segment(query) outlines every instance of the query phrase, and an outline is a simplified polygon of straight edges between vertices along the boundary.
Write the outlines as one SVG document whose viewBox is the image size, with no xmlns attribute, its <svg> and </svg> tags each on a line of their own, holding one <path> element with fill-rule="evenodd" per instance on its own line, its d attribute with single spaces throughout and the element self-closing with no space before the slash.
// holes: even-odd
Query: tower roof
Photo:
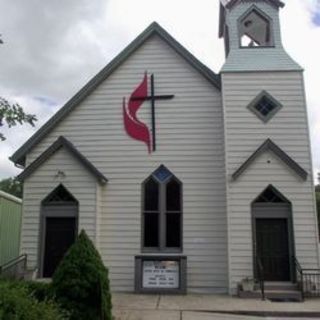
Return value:
<svg viewBox="0 0 320 320">
<path fill-rule="evenodd" d="M 235 5 L 240 2 L 242 2 L 245 0 L 220 0 L 220 7 L 219 26 L 219 37 L 221 38 L 223 35 L 225 20 L 225 13 L 226 9 L 230 9 Z M 277 8 L 283 8 L 285 5 L 282 1 L 278 0 L 262 0 L 276 7 Z M 256 0 L 252 0 L 253 4 L 255 1 Z"/>
<path fill-rule="evenodd" d="M 220 0 L 220 2 L 224 7 L 229 8 L 233 7 L 236 3 L 243 1 L 244 0 Z M 282 1 L 278 0 L 263 0 L 267 2 L 268 2 L 273 5 L 277 7 L 284 7 L 285 4 Z"/>
</svg>

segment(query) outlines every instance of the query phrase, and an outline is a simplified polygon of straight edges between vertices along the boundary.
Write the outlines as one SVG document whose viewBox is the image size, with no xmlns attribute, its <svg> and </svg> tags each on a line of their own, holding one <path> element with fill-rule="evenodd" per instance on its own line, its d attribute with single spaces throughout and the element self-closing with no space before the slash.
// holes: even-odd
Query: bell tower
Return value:
<svg viewBox="0 0 320 320">
<path fill-rule="evenodd" d="M 229 283 L 230 293 L 234 294 L 239 283 L 245 278 L 252 278 L 256 276 L 258 259 L 264 244 L 271 242 L 260 240 L 272 232 L 271 228 L 277 229 L 283 222 L 288 233 L 283 241 L 276 243 L 276 237 L 270 237 L 274 242 L 268 250 L 276 250 L 285 242 L 287 250 L 284 256 L 296 256 L 304 268 L 319 268 L 317 219 L 314 204 L 313 179 L 309 135 L 303 75 L 303 69 L 291 58 L 282 45 L 279 15 L 279 11 L 285 6 L 280 0 L 220 0 L 220 15 L 219 36 L 224 39 L 226 56 L 226 60 L 221 70 L 222 94 L 224 121 L 225 153 L 227 192 Z M 270 265 L 277 265 L 271 254 L 268 258 L 262 257 L 270 279 L 285 280 L 279 276 L 285 268 L 278 263 L 277 267 L 271 270 Z M 259 196 L 271 188 L 286 199 L 287 208 L 285 213 L 274 196 L 264 203 Z M 294 281 L 292 261 L 288 258 L 285 263 L 286 281 Z M 300 220 L 304 223 L 310 232 L 300 232 L 301 227 Z M 308 257 L 308 251 L 315 253 L 312 258 Z M 263 233 L 266 229 L 269 233 Z"/>
<path fill-rule="evenodd" d="M 220 9 L 220 17 L 219 36 L 224 39 L 225 45 L 226 61 L 221 71 L 238 71 L 271 70 L 301 70 L 301 68 L 286 52 L 282 45 L 280 27 L 279 14 L 279 10 L 284 7 L 283 3 L 277 0 L 255 1 L 251 0 L 247 1 L 221 0 Z"/>
</svg>

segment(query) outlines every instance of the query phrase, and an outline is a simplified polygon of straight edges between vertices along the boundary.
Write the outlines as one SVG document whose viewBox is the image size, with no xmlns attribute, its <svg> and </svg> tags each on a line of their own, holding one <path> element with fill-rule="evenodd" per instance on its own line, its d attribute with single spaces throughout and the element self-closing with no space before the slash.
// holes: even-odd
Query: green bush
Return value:
<svg viewBox="0 0 320 320">
<path fill-rule="evenodd" d="M 35 281 L 22 281 L 21 284 L 29 293 L 30 294 L 39 301 L 45 301 L 49 299 L 53 299 L 54 297 L 50 283 Z"/>
<path fill-rule="evenodd" d="M 18 284 L 17 282 L 0 281 L 0 320 L 64 320 L 68 319 L 67 315 L 61 311 L 55 303 L 49 300 L 44 301 L 40 302 L 36 300 L 24 286 L 22 282 Z"/>
<path fill-rule="evenodd" d="M 52 283 L 53 292 L 61 306 L 71 312 L 71 319 L 74 320 L 112 320 L 111 309 L 111 296 L 109 287 L 108 270 L 104 265 L 98 252 L 91 241 L 82 229 L 82 231 L 76 241 L 70 248 L 61 262 L 53 276 Z"/>
<path fill-rule="evenodd" d="M 53 290 L 52 292 L 51 284 L 49 283 L 37 281 L 24 281 L 14 280 L 4 279 L 0 279 L 0 283 L 6 283 L 8 287 L 13 288 L 25 288 L 29 295 L 30 295 L 40 302 L 52 299 L 54 299 Z"/>
</svg>

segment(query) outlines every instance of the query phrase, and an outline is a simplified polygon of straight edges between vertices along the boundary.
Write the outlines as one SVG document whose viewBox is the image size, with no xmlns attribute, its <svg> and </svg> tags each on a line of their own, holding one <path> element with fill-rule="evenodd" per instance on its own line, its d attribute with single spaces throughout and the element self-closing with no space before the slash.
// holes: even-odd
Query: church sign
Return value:
<svg viewBox="0 0 320 320">
<path fill-rule="evenodd" d="M 163 261 L 143 261 L 142 278 L 142 288 L 172 288 L 179 289 L 179 261 L 161 260 Z"/>
<path fill-rule="evenodd" d="M 133 92 L 127 103 L 126 98 L 123 98 L 123 116 L 124 126 L 127 133 L 131 138 L 144 142 L 147 146 L 149 153 L 156 151 L 156 121 L 155 104 L 157 100 L 165 100 L 174 98 L 174 95 L 155 95 L 155 85 L 154 74 L 151 75 L 149 80 L 147 72 L 146 72 L 142 81 L 139 85 Z M 139 120 L 137 116 L 137 113 L 145 101 L 151 101 L 151 122 L 152 128 L 151 133 L 148 125 Z M 150 83 L 150 95 L 148 95 L 149 88 L 149 81 Z"/>
<path fill-rule="evenodd" d="M 170 293 L 185 293 L 186 287 L 186 256 L 135 256 L 136 278 L 136 292 L 149 293 L 147 292 L 153 293 L 158 292 L 163 293 L 165 292 Z"/>
</svg>

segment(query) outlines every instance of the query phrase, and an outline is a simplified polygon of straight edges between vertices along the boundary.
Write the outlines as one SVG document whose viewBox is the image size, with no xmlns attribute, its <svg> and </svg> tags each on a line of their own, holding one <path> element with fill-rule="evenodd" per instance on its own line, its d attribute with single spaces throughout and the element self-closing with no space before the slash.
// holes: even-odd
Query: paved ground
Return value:
<svg viewBox="0 0 320 320">
<path fill-rule="evenodd" d="M 290 319 L 294 316 L 295 319 L 308 319 L 309 316 L 313 319 L 320 319 L 320 299 L 314 299 L 301 303 L 284 303 L 256 300 L 251 299 L 247 300 L 221 295 L 188 295 L 184 296 L 168 295 L 164 296 L 154 295 L 120 294 L 113 294 L 113 312 L 116 320 L 241 320 L 281 319 L 282 320 Z M 252 316 L 248 315 L 266 314 L 270 317 Z M 245 313 L 246 315 L 235 315 L 231 313 Z M 290 317 L 284 317 L 289 311 Z M 224 314 L 229 312 L 231 314 Z"/>
</svg>

